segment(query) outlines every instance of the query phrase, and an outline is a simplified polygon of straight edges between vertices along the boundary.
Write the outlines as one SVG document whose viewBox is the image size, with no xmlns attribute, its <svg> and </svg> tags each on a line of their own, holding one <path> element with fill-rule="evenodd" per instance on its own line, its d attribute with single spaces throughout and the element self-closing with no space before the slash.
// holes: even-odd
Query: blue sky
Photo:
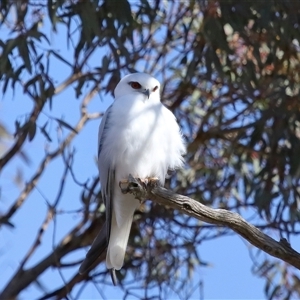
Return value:
<svg viewBox="0 0 300 300">
<path fill-rule="evenodd" d="M 195 283 L 201 279 L 203 283 L 204 299 L 264 299 L 264 280 L 253 276 L 251 272 L 252 263 L 249 254 L 249 244 L 235 234 L 231 236 L 223 237 L 200 245 L 200 254 L 204 261 L 210 262 L 212 266 L 200 268 L 195 275 Z M 50 163 L 45 173 L 39 181 L 36 188 L 20 210 L 11 218 L 15 228 L 2 227 L 0 231 L 0 265 L 1 273 L 6 275 L 0 277 L 0 289 L 2 289 L 14 272 L 32 244 L 37 234 L 37 229 L 44 220 L 47 209 L 47 202 L 54 203 L 62 173 L 62 163 L 59 158 Z M 20 193 L 20 188 L 13 183 L 13 179 L 17 170 L 22 171 L 25 181 L 30 179 L 44 155 L 45 148 L 51 151 L 59 144 L 56 140 L 57 124 L 53 122 L 48 124 L 53 138 L 53 143 L 46 143 L 44 137 L 39 133 L 32 142 L 27 142 L 23 148 L 32 162 L 29 166 L 19 158 L 14 159 L 4 170 L 0 178 L 1 193 L 0 212 L 4 214 Z M 75 139 L 71 146 L 76 149 L 74 169 L 80 182 L 97 175 L 97 168 L 95 162 L 97 147 L 97 134 L 100 118 L 89 123 L 85 128 Z M 58 217 L 56 223 L 51 222 L 43 238 L 41 245 L 28 262 L 25 267 L 31 267 L 50 253 L 54 244 L 60 241 L 73 227 L 80 219 L 81 215 L 71 214 L 63 214 Z M 25 97 L 20 87 L 13 96 L 10 90 L 0 101 L 0 120 L 12 134 L 15 130 L 14 123 L 16 118 L 22 119 L 30 110 L 32 106 L 31 100 Z M 42 126 L 48 119 L 47 115 L 62 118 L 74 127 L 78 119 L 80 99 L 76 101 L 74 89 L 70 88 L 54 98 L 52 110 L 48 107 L 38 120 L 38 124 Z M 71 178 L 67 178 L 66 188 L 59 206 L 62 211 L 69 211 L 79 209 L 82 205 L 78 196 L 81 190 L 72 182 Z M 63 278 L 67 279 L 77 272 L 77 268 L 70 268 L 60 273 L 56 270 L 49 270 L 42 275 L 41 281 L 50 291 L 64 282 Z M 50 32 L 50 27 L 46 21 L 43 30 L 50 39 L 51 45 L 45 47 L 60 50 L 63 56 L 68 56 L 68 51 L 66 43 L 66 32 L 63 26 L 58 26 L 57 34 Z M 112 101 L 111 97 L 103 93 L 94 97 L 88 108 L 89 112 L 104 112 Z M 65 79 L 69 72 L 68 68 L 62 68 L 60 63 L 53 61 L 51 68 L 51 75 L 58 83 Z M 107 299 L 119 299 L 124 295 L 121 287 L 104 287 L 102 291 Z M 80 299 L 100 299 L 99 292 L 91 283 L 81 295 Z M 39 296 L 40 292 L 37 286 L 31 286 L 21 293 L 20 299 L 33 299 Z M 105 51 L 99 49 L 90 62 L 92 68 L 100 65 Z M 87 249 L 82 250 L 65 259 L 82 258 Z M 7 39 L 7 32 L 1 30 L 0 39 Z M 299 242 L 292 244 L 296 249 L 300 247 Z M 69 132 L 63 129 L 62 136 L 66 136 Z M 175 293 L 170 299 L 177 299 Z M 194 297 L 198 296 L 197 289 Z"/>
</svg>

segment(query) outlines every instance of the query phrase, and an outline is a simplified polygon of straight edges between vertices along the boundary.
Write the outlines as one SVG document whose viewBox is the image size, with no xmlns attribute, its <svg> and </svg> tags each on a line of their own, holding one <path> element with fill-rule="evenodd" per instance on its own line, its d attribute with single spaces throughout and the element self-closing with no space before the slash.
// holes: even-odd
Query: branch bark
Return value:
<svg viewBox="0 0 300 300">
<path fill-rule="evenodd" d="M 4 167 L 20 150 L 26 140 L 28 134 L 28 130 L 24 130 L 19 136 L 14 144 L 9 151 L 6 152 L 0 160 L 0 173 L 2 172 L 1 171 Z M 26 123 L 36 123 L 36 121 L 40 114 L 45 103 L 45 102 L 36 101 L 36 104 L 29 118 Z"/>
<path fill-rule="evenodd" d="M 78 229 L 82 227 L 81 223 L 67 235 L 63 239 L 60 243 L 49 255 L 32 267 L 27 269 L 20 267 L 13 276 L 8 283 L 0 293 L 0 300 L 12 299 L 16 299 L 19 294 L 30 285 L 38 280 L 39 276 L 45 271 L 51 267 L 56 268 L 60 268 L 62 258 L 66 255 L 80 248 L 85 247 L 91 244 L 102 225 L 99 219 L 94 219 L 86 230 L 80 234 L 78 234 Z M 57 297 L 54 299 L 60 299 L 67 295 L 76 283 L 80 281 L 87 281 L 90 274 L 82 275 L 77 274 L 65 285 L 56 291 Z M 48 298 L 46 293 L 43 299 L 53 299 L 53 291 Z M 105 259 L 104 254 L 99 258 L 99 262 Z"/>
<path fill-rule="evenodd" d="M 144 182 L 129 175 L 128 180 L 120 182 L 120 187 L 123 193 L 130 193 L 140 200 L 144 200 L 149 199 L 162 205 L 171 207 L 180 211 L 201 221 L 212 224 L 227 227 L 231 229 L 248 241 L 248 242 L 272 256 L 280 259 L 300 270 L 300 254 L 292 248 L 290 244 L 284 239 L 277 241 L 264 233 L 257 228 L 246 221 L 239 214 L 223 209 L 214 209 L 206 206 L 191 198 L 177 194 L 158 185 L 158 181 L 155 179 L 149 179 L 147 183 Z"/>
</svg>

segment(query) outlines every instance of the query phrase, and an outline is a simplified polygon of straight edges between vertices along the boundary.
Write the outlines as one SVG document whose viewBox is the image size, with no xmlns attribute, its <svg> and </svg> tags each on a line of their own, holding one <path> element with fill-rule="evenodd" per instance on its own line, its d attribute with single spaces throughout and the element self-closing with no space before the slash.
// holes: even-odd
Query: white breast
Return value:
<svg viewBox="0 0 300 300">
<path fill-rule="evenodd" d="M 168 168 L 174 168 L 181 165 L 181 155 L 184 151 L 184 148 L 178 126 L 175 119 L 174 115 L 158 101 L 143 101 L 143 98 L 125 96 L 114 103 L 109 120 L 109 131 L 106 136 L 109 148 L 103 149 L 105 155 L 111 162 L 113 166 L 117 166 L 116 172 L 117 180 L 127 178 L 129 173 L 136 177 L 143 178 L 150 176 L 158 176 L 163 184 Z"/>
</svg>

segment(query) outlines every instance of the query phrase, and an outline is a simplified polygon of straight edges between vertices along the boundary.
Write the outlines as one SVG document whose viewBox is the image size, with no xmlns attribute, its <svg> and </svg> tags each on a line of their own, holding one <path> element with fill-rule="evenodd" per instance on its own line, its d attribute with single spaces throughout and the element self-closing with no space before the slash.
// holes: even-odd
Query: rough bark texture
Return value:
<svg viewBox="0 0 300 300">
<path fill-rule="evenodd" d="M 171 207 L 180 211 L 201 221 L 212 224 L 227 227 L 231 229 L 248 241 L 248 242 L 272 256 L 276 257 L 286 262 L 300 270 L 300 254 L 292 248 L 290 244 L 284 239 L 277 241 L 267 235 L 251 224 L 250 224 L 238 214 L 224 209 L 215 209 L 208 207 L 193 199 L 173 192 L 158 185 L 157 179 L 150 180 L 146 183 L 129 175 L 128 181 L 124 181 L 119 185 L 124 193 L 131 193 L 135 195 L 137 199 L 144 200 L 149 199 L 162 205 Z"/>
</svg>

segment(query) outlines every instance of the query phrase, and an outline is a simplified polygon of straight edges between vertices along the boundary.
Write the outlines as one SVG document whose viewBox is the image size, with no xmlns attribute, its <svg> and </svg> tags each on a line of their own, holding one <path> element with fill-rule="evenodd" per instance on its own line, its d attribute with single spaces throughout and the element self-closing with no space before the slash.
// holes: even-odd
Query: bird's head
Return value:
<svg viewBox="0 0 300 300">
<path fill-rule="evenodd" d="M 125 95 L 136 93 L 138 93 L 145 96 L 145 99 L 149 99 L 151 95 L 157 95 L 156 99 L 159 99 L 160 84 L 158 80 L 157 80 L 153 77 L 145 73 L 134 73 L 125 76 L 121 80 L 116 87 L 114 91 L 115 98 L 118 98 Z"/>
</svg>

